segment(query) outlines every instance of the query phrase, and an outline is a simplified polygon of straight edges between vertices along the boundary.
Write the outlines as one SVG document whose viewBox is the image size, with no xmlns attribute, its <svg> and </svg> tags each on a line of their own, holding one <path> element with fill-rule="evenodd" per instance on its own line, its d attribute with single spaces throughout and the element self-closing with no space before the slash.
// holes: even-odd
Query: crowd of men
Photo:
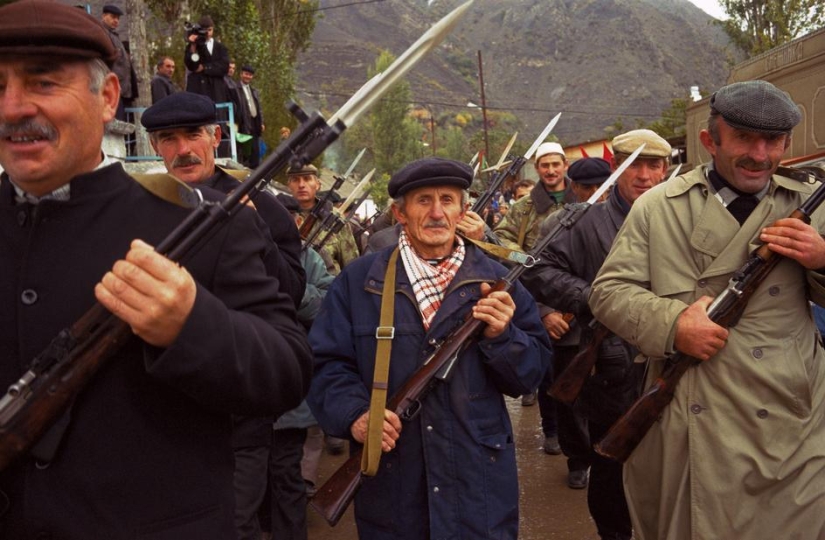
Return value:
<svg viewBox="0 0 825 540">
<path fill-rule="evenodd" d="M 131 175 L 100 151 L 104 127 L 122 109 L 121 51 L 107 28 L 81 10 L 44 0 L 22 0 L 0 7 L 0 223 L 0 386 L 13 388 L 0 403 L 0 538 L 271 538 L 307 539 L 307 501 L 314 493 L 323 434 L 363 456 L 354 514 L 361 539 L 519 538 L 519 481 L 514 436 L 504 397 L 539 402 L 545 453 L 566 455 L 569 488 L 584 489 L 598 535 L 603 539 L 825 538 L 825 350 L 811 314 L 811 301 L 825 305 L 825 219 L 814 213 L 811 223 L 788 217 L 816 187 L 775 173 L 802 113 L 785 92 L 762 80 L 733 83 L 712 94 L 707 128 L 699 136 L 713 160 L 666 181 L 672 147 L 649 129 L 631 130 L 612 139 L 613 159 L 581 158 L 571 164 L 558 142 L 540 144 L 534 161 L 539 183 L 510 185 L 515 200 L 491 231 L 479 214 L 468 210 L 473 168 L 454 160 L 432 157 L 411 162 L 391 175 L 387 227 L 370 235 L 370 248 L 362 249 L 330 199 L 322 204 L 318 168 L 308 163 L 287 170 L 287 196 L 258 191 L 206 238 L 168 236 L 190 213 L 190 190 L 209 202 L 223 201 L 243 177 L 214 163 L 222 132 L 215 102 L 229 97 L 229 58 L 205 18 L 206 40 L 194 35 L 186 50 L 187 90 L 166 92 L 140 118 L 170 175 Z M 696 358 L 661 415 L 624 466 L 593 451 L 596 444 L 676 353 Z M 707 315 L 710 304 L 760 243 L 782 258 L 730 328 L 721 326 Z M 83 387 L 22 447 L 10 417 L 83 375 L 88 358 L 98 359 Z M 593 343 L 602 326 L 594 365 L 573 405 L 556 402 L 547 391 L 580 350 Z M 532 252 L 549 233 L 555 235 L 526 271 L 501 253 Z M 73 361 L 71 375 L 41 383 L 54 367 Z M 257 95 L 241 86 L 238 94 L 257 103 L 257 135 L 264 129 Z M 614 183 L 597 202 L 581 207 L 608 180 Z M 410 378 L 427 378 L 426 391 L 411 393 Z M 389 404 L 398 391 L 414 397 L 397 408 Z M 163 57 L 157 65 L 168 79 L 175 62 Z M 470 328 L 450 355 L 451 336 Z"/>
</svg>

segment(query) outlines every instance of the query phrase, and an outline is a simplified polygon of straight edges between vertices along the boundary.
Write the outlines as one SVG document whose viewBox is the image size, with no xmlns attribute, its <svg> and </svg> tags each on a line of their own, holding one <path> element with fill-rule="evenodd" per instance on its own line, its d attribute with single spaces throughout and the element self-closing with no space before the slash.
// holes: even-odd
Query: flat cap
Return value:
<svg viewBox="0 0 825 540">
<path fill-rule="evenodd" d="M 244 65 L 241 69 L 242 72 L 247 72 L 253 74 L 255 73 L 255 69 L 252 66 L 248 65 Z"/>
<path fill-rule="evenodd" d="M 612 141 L 612 148 L 614 153 L 631 154 L 635 151 L 644 143 L 645 147 L 639 157 L 670 158 L 671 154 L 671 145 L 663 138 L 651 130 L 645 129 L 637 129 L 616 136 Z"/>
<path fill-rule="evenodd" d="M 290 167 L 286 173 L 288 176 L 293 175 L 302 175 L 309 174 L 318 175 L 318 168 L 311 164 L 307 164 L 302 167 Z"/>
<path fill-rule="evenodd" d="M 206 96 L 189 92 L 176 92 L 159 100 L 145 111 L 141 118 L 141 122 L 148 132 L 152 132 L 167 129 L 204 126 L 217 123 L 216 108 L 214 102 Z"/>
<path fill-rule="evenodd" d="M 790 132 L 801 120 L 802 116 L 800 110 L 787 93 L 779 89 L 767 81 L 755 80 L 730 84 L 720 89 L 710 97 L 711 115 L 719 115 L 733 128 L 770 134 L 778 134 Z"/>
<path fill-rule="evenodd" d="M 599 158 L 582 158 L 574 162 L 568 169 L 567 174 L 571 180 L 583 185 L 600 185 L 611 175 L 612 171 L 609 163 L 603 159 Z"/>
<path fill-rule="evenodd" d="M 565 158 L 564 148 L 558 143 L 556 142 L 545 142 L 540 145 L 537 149 L 535 155 L 535 160 L 538 161 L 542 157 L 549 154 L 558 154 Z"/>
<path fill-rule="evenodd" d="M 124 13 L 118 6 L 110 4 L 105 4 L 102 9 L 102 13 L 109 13 L 118 16 L 124 15 Z"/>
<path fill-rule="evenodd" d="M 198 24 L 203 28 L 215 27 L 214 22 L 210 15 L 204 15 L 199 19 Z"/>
<path fill-rule="evenodd" d="M 458 187 L 463 190 L 469 188 L 473 178 L 473 170 L 467 165 L 457 161 L 436 157 L 429 157 L 411 162 L 393 175 L 388 185 L 388 192 L 391 198 L 396 198 L 414 189 L 430 186 L 442 186 L 446 185 Z"/>
<path fill-rule="evenodd" d="M 66 56 L 87 59 L 101 58 L 110 68 L 119 53 L 114 47 L 107 31 L 99 21 L 82 10 L 70 5 L 66 5 L 47 0 L 21 0 L 0 7 L 0 57 L 11 57 L 18 55 Z"/>
</svg>

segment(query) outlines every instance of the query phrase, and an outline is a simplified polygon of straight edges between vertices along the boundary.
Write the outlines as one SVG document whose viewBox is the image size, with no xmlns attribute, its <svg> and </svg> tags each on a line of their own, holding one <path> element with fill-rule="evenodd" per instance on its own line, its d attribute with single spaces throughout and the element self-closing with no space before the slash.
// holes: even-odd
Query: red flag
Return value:
<svg viewBox="0 0 825 540">
<path fill-rule="evenodd" d="M 605 161 L 612 162 L 613 156 L 612 152 L 611 152 L 606 143 L 607 142 L 603 142 L 603 158 Z"/>
<path fill-rule="evenodd" d="M 583 158 L 588 158 L 589 156 L 584 148 L 585 147 L 579 146 L 579 149 L 581 153 Z"/>
</svg>

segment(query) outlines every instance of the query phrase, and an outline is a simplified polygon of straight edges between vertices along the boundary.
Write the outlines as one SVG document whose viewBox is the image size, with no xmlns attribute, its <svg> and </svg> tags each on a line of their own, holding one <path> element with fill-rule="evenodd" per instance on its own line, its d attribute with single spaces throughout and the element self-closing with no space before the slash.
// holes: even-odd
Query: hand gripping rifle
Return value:
<svg viewBox="0 0 825 540">
<path fill-rule="evenodd" d="M 471 211 L 481 214 L 487 206 L 494 195 L 507 178 L 516 176 L 525 164 L 530 160 L 540 144 L 546 139 L 560 118 L 561 113 L 558 113 L 547 125 L 524 155 L 513 159 L 506 168 L 498 170 L 491 180 L 486 190 L 478 198 L 471 207 Z M 514 141 L 512 139 L 505 150 L 497 167 L 502 165 L 509 149 Z"/>
<path fill-rule="evenodd" d="M 586 347 L 578 352 L 567 366 L 556 378 L 548 392 L 552 397 L 565 404 L 572 405 L 580 393 L 585 382 L 591 374 L 596 363 L 602 342 L 610 335 L 610 331 L 602 324 L 593 319 L 591 326 L 593 332 L 592 337 Z M 668 181 L 677 176 L 683 164 L 679 164 L 667 180 Z"/>
<path fill-rule="evenodd" d="M 601 455 L 624 463 L 673 398 L 678 382 L 690 367 L 702 361 L 678 352 L 666 359 L 663 372 L 610 429 L 604 438 L 595 446 L 595 450 Z M 753 252 L 741 268 L 733 274 L 726 289 L 716 297 L 707 310 L 709 319 L 726 328 L 735 326 L 751 298 L 764 280 L 784 257 L 768 249 L 767 245 L 762 245 Z M 825 199 L 825 182 L 789 217 L 810 223 L 810 216 Z M 812 168 L 803 170 L 802 177 L 809 181 L 807 170 L 820 181 L 825 180 L 825 175 L 821 169 Z M 800 172 L 780 167 L 779 174 L 800 179 Z"/>
<path fill-rule="evenodd" d="M 434 386 L 447 381 L 461 355 L 475 340 L 485 325 L 468 313 L 463 322 L 440 343 L 422 365 L 388 400 L 387 408 L 397 414 L 402 421 L 410 421 L 421 409 L 423 401 Z M 361 461 L 362 448 L 357 448 L 349 458 L 317 491 L 310 504 L 332 526 L 336 525 L 355 496 L 362 482 Z M 541 253 L 563 228 L 571 228 L 616 180 L 624 170 L 641 152 L 643 145 L 623 163 L 624 168 L 618 169 L 587 202 L 567 205 L 557 223 L 534 247 L 524 262 L 515 266 L 492 287 L 491 291 L 510 291 L 518 278 L 538 261 Z"/>
<path fill-rule="evenodd" d="M 70 327 L 61 331 L 45 350 L 34 359 L 31 366 L 0 400 L 0 470 L 4 469 L 17 457 L 32 447 L 61 416 L 101 366 L 107 362 L 132 335 L 128 325 L 110 313 L 99 304 L 95 305 Z M 228 219 L 242 208 L 247 195 L 265 188 L 271 176 L 286 169 L 288 165 L 303 166 L 319 155 L 374 104 L 387 90 L 428 52 L 444 39 L 473 2 L 471 0 L 458 7 L 429 30 L 383 72 L 373 77 L 327 122 L 318 112 L 308 117 L 297 105 L 290 105 L 291 111 L 301 122 L 300 126 L 240 185 L 220 203 L 200 204 L 156 247 L 156 251 L 175 261 L 179 261 L 202 243 Z"/>
</svg>

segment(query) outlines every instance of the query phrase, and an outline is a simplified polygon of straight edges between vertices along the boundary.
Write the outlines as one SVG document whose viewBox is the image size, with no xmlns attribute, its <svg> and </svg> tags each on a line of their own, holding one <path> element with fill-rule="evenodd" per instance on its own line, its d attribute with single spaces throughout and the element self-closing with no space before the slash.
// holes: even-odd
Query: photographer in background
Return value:
<svg viewBox="0 0 825 540">
<path fill-rule="evenodd" d="M 187 71 L 186 91 L 208 96 L 217 104 L 230 101 L 228 90 L 224 81 L 224 76 L 228 74 L 229 66 L 229 53 L 226 47 L 214 39 L 214 23 L 211 17 L 207 15 L 202 17 L 198 24 L 187 28 L 187 44 L 184 54 L 184 60 Z"/>
</svg>

